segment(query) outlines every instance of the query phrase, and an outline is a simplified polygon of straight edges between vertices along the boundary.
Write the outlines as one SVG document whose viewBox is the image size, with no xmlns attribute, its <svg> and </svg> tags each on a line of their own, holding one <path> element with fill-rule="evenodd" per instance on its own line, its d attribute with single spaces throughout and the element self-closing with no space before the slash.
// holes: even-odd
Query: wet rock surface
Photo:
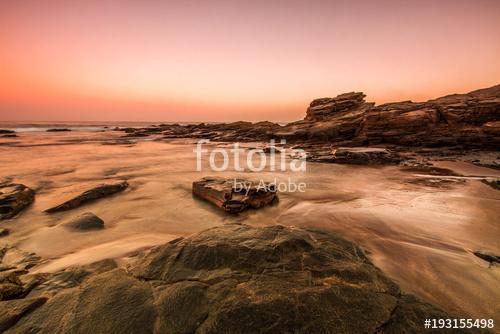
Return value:
<svg viewBox="0 0 500 334">
<path fill-rule="evenodd" d="M 45 212 L 50 213 L 70 210 L 78 207 L 89 202 L 95 201 L 95 200 L 112 195 L 116 193 L 124 191 L 128 186 L 128 182 L 124 181 L 116 183 L 103 184 L 88 190 L 81 194 L 61 204 L 51 208 L 45 210 Z"/>
<path fill-rule="evenodd" d="M 100 218 L 91 212 L 87 212 L 75 218 L 74 218 L 67 222 L 63 223 L 63 226 L 71 230 L 84 231 L 100 229 L 104 229 L 104 221 Z"/>
<path fill-rule="evenodd" d="M 19 213 L 28 206 L 34 201 L 35 193 L 33 190 L 22 184 L 8 183 L 0 183 L 0 220 L 4 219 L 8 219 L 13 217 Z"/>
<path fill-rule="evenodd" d="M 274 185 L 267 183 L 263 184 L 241 179 L 229 179 L 213 177 L 206 177 L 192 183 L 192 190 L 194 195 L 211 203 L 229 213 L 238 213 L 250 209 L 257 209 L 277 202 L 278 198 L 277 191 Z"/>
<path fill-rule="evenodd" d="M 177 239 L 142 254 L 125 269 L 112 266 L 98 265 L 103 270 L 80 273 L 74 268 L 52 276 L 53 280 L 44 282 L 44 298 L 33 293 L 26 298 L 0 302 L 0 326 L 7 333 L 32 332 L 43 333 L 93 332 L 148 333 L 312 333 L 379 333 L 422 332 L 424 318 L 449 318 L 450 316 L 413 296 L 402 294 L 398 286 L 373 265 L 356 245 L 330 233 L 279 226 L 257 228 L 242 224 L 228 224 L 203 231 L 190 237 Z M 76 277 L 72 284 L 61 286 L 49 293 L 48 287 L 58 281 L 57 276 L 64 281 L 70 281 L 69 277 Z"/>
</svg>

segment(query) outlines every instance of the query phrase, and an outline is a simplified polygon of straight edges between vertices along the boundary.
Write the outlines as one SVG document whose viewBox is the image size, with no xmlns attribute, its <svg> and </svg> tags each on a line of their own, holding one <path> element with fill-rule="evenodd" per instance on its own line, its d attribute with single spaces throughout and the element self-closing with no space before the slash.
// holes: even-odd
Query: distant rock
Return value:
<svg viewBox="0 0 500 334">
<path fill-rule="evenodd" d="M 70 210 L 92 201 L 123 191 L 128 187 L 128 183 L 125 181 L 122 182 L 109 184 L 103 184 L 88 190 L 81 194 L 61 204 L 51 208 L 44 211 L 50 213 L 62 211 Z"/>
<path fill-rule="evenodd" d="M 403 159 L 400 155 L 390 150 L 383 148 L 359 147 L 338 147 L 330 150 L 326 152 L 322 151 L 316 152 L 308 152 L 308 160 L 316 162 L 324 162 L 345 164 L 368 165 L 384 165 L 399 164 Z"/>
<path fill-rule="evenodd" d="M 46 132 L 68 132 L 73 130 L 66 128 L 53 128 L 51 129 L 47 129 Z"/>
<path fill-rule="evenodd" d="M 277 191 L 274 185 L 267 183 L 260 185 L 257 183 L 241 179 L 228 179 L 213 177 L 206 177 L 192 183 L 192 188 L 193 194 L 213 204 L 227 212 L 232 213 L 238 213 L 246 210 L 250 208 L 257 209 L 272 204 L 278 200 Z"/>
<path fill-rule="evenodd" d="M 493 252 L 484 250 L 480 250 L 473 252 L 474 255 L 482 259 L 491 263 L 500 263 L 500 255 L 494 254 Z"/>
<path fill-rule="evenodd" d="M 22 184 L 8 183 L 6 184 L 0 184 L 0 220 L 12 218 L 33 202 L 35 194 L 33 190 L 29 188 Z"/>
<path fill-rule="evenodd" d="M 6 314 L 13 313 L 18 314 L 17 318 L 1 328 L 9 333 L 139 333 L 335 333 L 376 333 L 421 332 L 425 318 L 451 318 L 451 316 L 410 295 L 402 294 L 398 286 L 376 268 L 356 245 L 330 233 L 279 226 L 257 228 L 242 224 L 227 224 L 203 231 L 187 238 L 180 238 L 146 252 L 129 265 L 127 270 L 119 268 L 92 273 L 74 282 L 78 285 L 56 290 L 46 301 L 40 302 L 28 312 L 16 312 L 22 302 L 0 302 L 0 312 L 0 325 Z M 472 331 L 456 329 L 458 333 L 467 333 Z"/>
<path fill-rule="evenodd" d="M 482 180 L 482 182 L 486 184 L 492 188 L 498 190 L 500 190 L 500 179 L 498 178 L 487 178 Z"/>
<path fill-rule="evenodd" d="M 70 229 L 84 231 L 99 229 L 104 228 L 104 221 L 100 218 L 91 212 L 87 212 L 63 224 L 66 227 Z"/>
</svg>

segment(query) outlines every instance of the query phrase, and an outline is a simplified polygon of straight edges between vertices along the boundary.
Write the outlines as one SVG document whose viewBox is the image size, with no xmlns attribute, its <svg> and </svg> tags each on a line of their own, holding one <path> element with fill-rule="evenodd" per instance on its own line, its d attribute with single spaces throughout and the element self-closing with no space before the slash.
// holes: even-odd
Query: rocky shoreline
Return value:
<svg viewBox="0 0 500 334">
<path fill-rule="evenodd" d="M 141 128 L 114 128 L 125 133 L 127 138 L 160 135 L 164 138 L 200 138 L 227 142 L 242 141 L 263 141 L 284 139 L 290 144 L 304 145 L 325 144 L 341 147 L 346 146 L 350 147 L 383 146 L 403 151 L 415 148 L 444 148 L 458 151 L 470 149 L 497 150 L 500 145 L 500 85 L 482 89 L 465 94 L 454 94 L 420 103 L 409 101 L 390 103 L 377 106 L 373 103 L 365 102 L 363 93 L 345 93 L 333 98 L 322 98 L 313 100 L 310 104 L 303 120 L 282 125 L 266 121 L 254 123 L 242 121 L 224 124 L 164 124 Z"/>
</svg>

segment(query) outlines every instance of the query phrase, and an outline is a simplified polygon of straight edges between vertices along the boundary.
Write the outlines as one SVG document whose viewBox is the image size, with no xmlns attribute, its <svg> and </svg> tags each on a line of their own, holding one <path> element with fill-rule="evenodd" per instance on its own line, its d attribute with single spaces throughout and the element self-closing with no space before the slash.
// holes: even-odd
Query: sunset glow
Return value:
<svg viewBox="0 0 500 334">
<path fill-rule="evenodd" d="M 500 1 L 416 1 L 412 4 L 401 1 L 127 1 L 8 1 L 0 2 L 0 121 L 205 121 L 256 120 L 289 121 L 302 118 L 309 101 L 317 97 L 330 96 L 349 91 L 365 91 L 368 100 L 379 103 L 401 100 L 423 100 L 451 93 L 468 91 L 498 84 L 500 79 Z"/>
</svg>

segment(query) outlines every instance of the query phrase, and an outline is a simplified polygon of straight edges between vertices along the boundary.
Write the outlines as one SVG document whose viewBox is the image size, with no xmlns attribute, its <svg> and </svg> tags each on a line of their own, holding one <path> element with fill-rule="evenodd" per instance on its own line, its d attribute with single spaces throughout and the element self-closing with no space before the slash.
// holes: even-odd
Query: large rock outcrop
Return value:
<svg viewBox="0 0 500 334">
<path fill-rule="evenodd" d="M 416 298 L 401 293 L 398 286 L 373 265 L 356 245 L 332 234 L 316 231 L 277 226 L 257 228 L 242 224 L 228 224 L 203 231 L 190 237 L 177 239 L 144 253 L 126 270 L 109 266 L 92 274 L 85 275 L 67 287 L 59 288 L 42 300 L 34 293 L 26 297 L 25 302 L 0 301 L 0 309 L 10 308 L 8 312 L 0 312 L 0 327 L 7 333 L 255 333 L 409 333 L 423 332 L 424 318 L 451 318 L 447 314 Z M 68 277 L 57 274 L 53 276 Z"/>
<path fill-rule="evenodd" d="M 139 136 L 157 135 L 164 139 L 177 138 L 202 138 L 217 141 L 266 141 L 272 139 L 285 139 L 289 142 L 300 143 L 306 142 L 328 144 L 336 146 L 356 146 L 391 145 L 403 147 L 441 147 L 497 149 L 500 145 L 500 85 L 463 94 L 455 94 L 424 102 L 407 101 L 377 105 L 365 101 L 365 95 L 360 92 L 345 93 L 332 98 L 313 99 L 308 108 L 304 119 L 283 126 L 269 122 L 241 122 L 210 124 L 205 123 L 184 125 L 174 124 L 165 124 L 144 128 L 133 128 L 117 129 Z"/>
</svg>

